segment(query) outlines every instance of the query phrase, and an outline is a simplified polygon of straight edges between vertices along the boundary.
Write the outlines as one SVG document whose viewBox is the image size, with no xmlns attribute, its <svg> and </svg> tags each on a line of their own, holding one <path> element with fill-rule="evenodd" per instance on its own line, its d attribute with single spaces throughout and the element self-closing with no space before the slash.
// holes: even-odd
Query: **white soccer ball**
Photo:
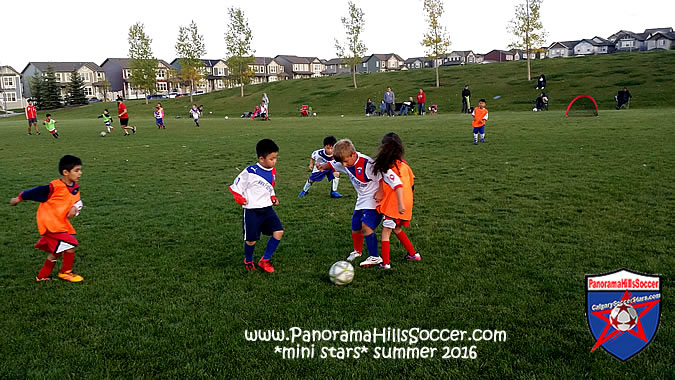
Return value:
<svg viewBox="0 0 675 380">
<path fill-rule="evenodd" d="M 341 117 L 344 117 L 344 115 L 341 115 Z"/>
<path fill-rule="evenodd" d="M 210 111 L 209 114 L 210 114 L 214 113 Z"/>
<path fill-rule="evenodd" d="M 228 120 L 230 118 L 227 116 L 225 116 L 225 119 Z"/>
<path fill-rule="evenodd" d="M 314 111 L 313 116 L 317 116 L 316 111 L 315 113 Z"/>
<path fill-rule="evenodd" d="M 532 109 L 533 112 L 537 112 L 538 110 L 536 107 Z"/>
<path fill-rule="evenodd" d="M 352 282 L 354 275 L 354 268 L 350 262 L 344 261 L 338 261 L 332 265 L 329 271 L 329 276 L 332 282 L 337 285 L 346 285 Z"/>
<path fill-rule="evenodd" d="M 101 131 L 100 134 L 101 137 L 105 137 L 107 136 L 107 132 L 105 131 Z"/>
<path fill-rule="evenodd" d="M 637 322 L 637 313 L 634 307 L 628 304 L 622 303 L 613 309 L 610 314 L 610 323 L 615 329 L 623 332 L 628 331 L 634 328 Z"/>
</svg>

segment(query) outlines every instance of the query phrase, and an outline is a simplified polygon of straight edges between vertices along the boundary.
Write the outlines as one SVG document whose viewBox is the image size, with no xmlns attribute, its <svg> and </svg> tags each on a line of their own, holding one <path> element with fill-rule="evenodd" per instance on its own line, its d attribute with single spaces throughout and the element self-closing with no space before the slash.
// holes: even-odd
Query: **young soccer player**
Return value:
<svg viewBox="0 0 675 380">
<path fill-rule="evenodd" d="M 275 271 L 270 261 L 283 235 L 283 227 L 279 218 L 272 207 L 278 205 L 279 201 L 275 195 L 276 163 L 279 149 L 275 142 L 267 138 L 257 142 L 256 149 L 258 160 L 256 164 L 251 165 L 241 172 L 229 189 L 233 195 L 235 201 L 243 207 L 243 226 L 245 259 L 244 263 L 247 270 L 256 270 L 253 260 L 255 245 L 260 238 L 260 234 L 270 235 L 264 254 L 257 264 L 266 272 L 271 273 Z"/>
<path fill-rule="evenodd" d="M 348 175 L 358 195 L 352 219 L 352 236 L 354 251 L 349 254 L 347 260 L 352 261 L 356 258 L 361 256 L 364 237 L 370 257 L 360 263 L 361 268 L 379 265 L 383 261 L 378 252 L 377 238 L 374 232 L 380 222 L 381 216 L 376 210 L 376 203 L 374 196 L 378 190 L 381 176 L 373 171 L 373 162 L 371 158 L 356 151 L 352 141 L 343 138 L 334 145 L 332 161 L 323 165 L 319 165 L 320 170 L 330 169 L 344 173 Z"/>
<path fill-rule="evenodd" d="M 165 127 L 163 123 L 164 114 L 164 110 L 159 102 L 155 108 L 154 115 L 158 129 L 165 129 Z"/>
<path fill-rule="evenodd" d="M 104 122 L 104 124 L 106 128 L 107 133 L 111 133 L 114 128 L 113 126 L 112 128 L 112 120 L 113 120 L 112 116 L 110 116 L 108 109 L 104 109 L 104 113 L 100 115 L 96 118 L 102 118 Z"/>
<path fill-rule="evenodd" d="M 311 174 L 304 186 L 298 197 L 302 197 L 306 195 L 313 183 L 322 181 L 325 176 L 331 184 L 330 198 L 340 198 L 343 196 L 337 191 L 339 180 L 339 173 L 329 169 L 325 170 L 318 169 L 318 166 L 332 161 L 333 157 L 333 147 L 337 141 L 334 136 L 329 136 L 323 139 L 323 149 L 320 149 L 313 152 L 310 159 L 309 168 Z"/>
<path fill-rule="evenodd" d="M 388 133 L 383 137 L 381 145 L 375 159 L 374 171 L 382 175 L 382 188 L 381 199 L 377 206 L 377 211 L 383 215 L 383 227 L 381 241 L 383 263 L 379 266 L 384 269 L 390 269 L 389 255 L 390 251 L 390 238 L 392 230 L 404 246 L 407 252 L 406 259 L 420 261 L 422 256 L 416 252 L 402 227 L 408 227 L 412 216 L 414 181 L 414 175 L 411 169 L 403 158 L 404 152 L 403 144 L 399 136 L 394 133 Z"/>
<path fill-rule="evenodd" d="M 55 120 L 51 118 L 51 114 L 46 114 L 46 118 L 43 124 L 46 128 L 51 134 L 54 138 L 58 138 L 59 136 L 58 132 L 55 127 L 56 120 Z"/>
<path fill-rule="evenodd" d="M 199 117 L 201 113 L 199 109 L 197 108 L 196 104 L 193 104 L 191 109 L 189 111 L 196 125 L 196 127 L 199 127 Z"/>
<path fill-rule="evenodd" d="M 71 282 L 78 282 L 83 281 L 82 276 L 72 272 L 75 252 L 78 242 L 73 236 L 76 232 L 69 220 L 78 215 L 82 208 L 82 203 L 80 197 L 79 181 L 82 173 L 82 161 L 77 157 L 70 155 L 64 155 L 59 162 L 59 171 L 61 178 L 51 181 L 48 185 L 40 186 L 22 192 L 16 197 L 10 200 L 10 205 L 15 206 L 23 200 L 33 200 L 41 203 L 37 211 L 37 224 L 41 237 L 34 247 L 49 254 L 36 278 L 37 282 L 51 279 L 50 275 L 58 257 L 64 256 L 58 278 Z"/>
<path fill-rule="evenodd" d="M 488 111 L 485 107 L 486 103 L 485 99 L 480 99 L 478 107 L 473 109 L 472 115 L 473 117 L 472 125 L 473 127 L 473 135 L 474 137 L 473 144 L 478 144 L 478 135 L 480 132 L 480 142 L 485 143 L 485 132 L 484 130 L 486 121 L 488 120 Z"/>
</svg>

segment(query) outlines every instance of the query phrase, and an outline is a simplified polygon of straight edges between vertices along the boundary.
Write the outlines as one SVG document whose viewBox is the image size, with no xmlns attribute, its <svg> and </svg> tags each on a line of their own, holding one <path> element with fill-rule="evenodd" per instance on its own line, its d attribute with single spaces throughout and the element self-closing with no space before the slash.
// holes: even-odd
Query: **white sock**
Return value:
<svg viewBox="0 0 675 380">
<path fill-rule="evenodd" d="M 474 135 L 474 140 L 477 140 L 478 138 L 478 134 L 476 133 L 472 134 Z"/>
<path fill-rule="evenodd" d="M 339 182 L 339 178 L 337 177 L 335 177 L 332 181 L 332 191 L 336 192 L 338 187 Z"/>
<path fill-rule="evenodd" d="M 481 139 L 484 139 L 485 138 L 485 134 L 483 134 L 485 133 L 481 134 Z"/>
<path fill-rule="evenodd" d="M 308 181 L 307 181 L 303 188 L 303 191 L 306 192 L 309 190 L 312 184 Z"/>
</svg>

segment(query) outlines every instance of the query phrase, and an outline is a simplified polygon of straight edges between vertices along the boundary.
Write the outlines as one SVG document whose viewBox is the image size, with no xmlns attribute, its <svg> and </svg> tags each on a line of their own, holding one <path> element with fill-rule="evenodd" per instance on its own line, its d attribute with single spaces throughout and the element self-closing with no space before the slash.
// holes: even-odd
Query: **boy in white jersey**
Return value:
<svg viewBox="0 0 675 380">
<path fill-rule="evenodd" d="M 250 166 L 241 172 L 229 189 L 233 195 L 236 202 L 244 208 L 243 219 L 245 266 L 247 270 L 256 270 L 253 260 L 253 256 L 255 245 L 260 238 L 260 234 L 271 235 L 266 247 L 263 258 L 257 263 L 263 270 L 269 273 L 275 272 L 270 260 L 283 235 L 283 227 L 272 206 L 280 204 L 274 192 L 276 173 L 275 167 L 279 148 L 271 139 L 264 139 L 257 142 L 256 149 L 258 157 L 258 163 Z"/>
<path fill-rule="evenodd" d="M 378 192 L 381 175 L 373 172 L 373 159 L 356 151 L 352 141 L 343 138 L 334 145 L 333 160 L 325 165 L 319 165 L 320 170 L 331 169 L 348 175 L 358 195 L 352 219 L 352 235 L 354 250 L 348 257 L 347 261 L 352 261 L 361 255 L 364 237 L 370 257 L 360 263 L 361 268 L 379 265 L 383 261 L 378 253 L 378 245 L 377 238 L 374 232 L 381 220 L 381 216 L 376 210 L 377 203 L 373 197 Z"/>
<path fill-rule="evenodd" d="M 322 181 L 325 176 L 331 184 L 331 189 L 330 198 L 341 198 L 342 196 L 337 190 L 339 179 L 339 173 L 330 169 L 324 170 L 320 170 L 317 166 L 323 165 L 329 162 L 333 159 L 333 147 L 337 141 L 334 136 L 329 136 L 323 139 L 323 149 L 320 149 L 313 152 L 310 159 L 309 168 L 311 174 L 304 186 L 302 191 L 298 195 L 298 197 L 302 197 L 306 195 L 313 183 Z"/>
</svg>

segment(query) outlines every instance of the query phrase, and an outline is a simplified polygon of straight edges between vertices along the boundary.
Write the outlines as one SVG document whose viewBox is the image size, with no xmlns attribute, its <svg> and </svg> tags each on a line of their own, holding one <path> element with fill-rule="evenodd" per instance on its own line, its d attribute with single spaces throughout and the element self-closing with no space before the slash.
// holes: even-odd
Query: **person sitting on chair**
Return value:
<svg viewBox="0 0 675 380">
<path fill-rule="evenodd" d="M 542 92 L 537 98 L 535 101 L 535 106 L 538 111 L 547 110 L 548 102 L 548 98 L 546 94 Z"/>
<path fill-rule="evenodd" d="M 382 100 L 379 109 L 379 116 L 384 116 L 386 112 L 386 105 L 384 100 Z"/>
<path fill-rule="evenodd" d="M 617 96 L 615 96 L 616 104 L 616 109 L 618 110 L 624 107 L 629 109 L 629 102 L 632 97 L 631 93 L 630 93 L 626 87 L 623 88 L 623 89 L 618 92 Z"/>
<path fill-rule="evenodd" d="M 301 116 L 309 116 L 309 110 L 308 112 L 309 106 L 307 105 L 302 105 L 300 111 Z"/>
<path fill-rule="evenodd" d="M 412 97 L 409 97 L 409 100 L 402 103 L 399 113 L 399 116 L 403 115 L 402 114 L 407 116 L 409 110 L 414 107 L 415 103 Z"/>
<path fill-rule="evenodd" d="M 369 97 L 366 103 L 365 110 L 365 112 L 366 116 L 370 116 L 374 114 L 375 114 L 376 106 L 374 102 L 373 103 Z"/>
</svg>

